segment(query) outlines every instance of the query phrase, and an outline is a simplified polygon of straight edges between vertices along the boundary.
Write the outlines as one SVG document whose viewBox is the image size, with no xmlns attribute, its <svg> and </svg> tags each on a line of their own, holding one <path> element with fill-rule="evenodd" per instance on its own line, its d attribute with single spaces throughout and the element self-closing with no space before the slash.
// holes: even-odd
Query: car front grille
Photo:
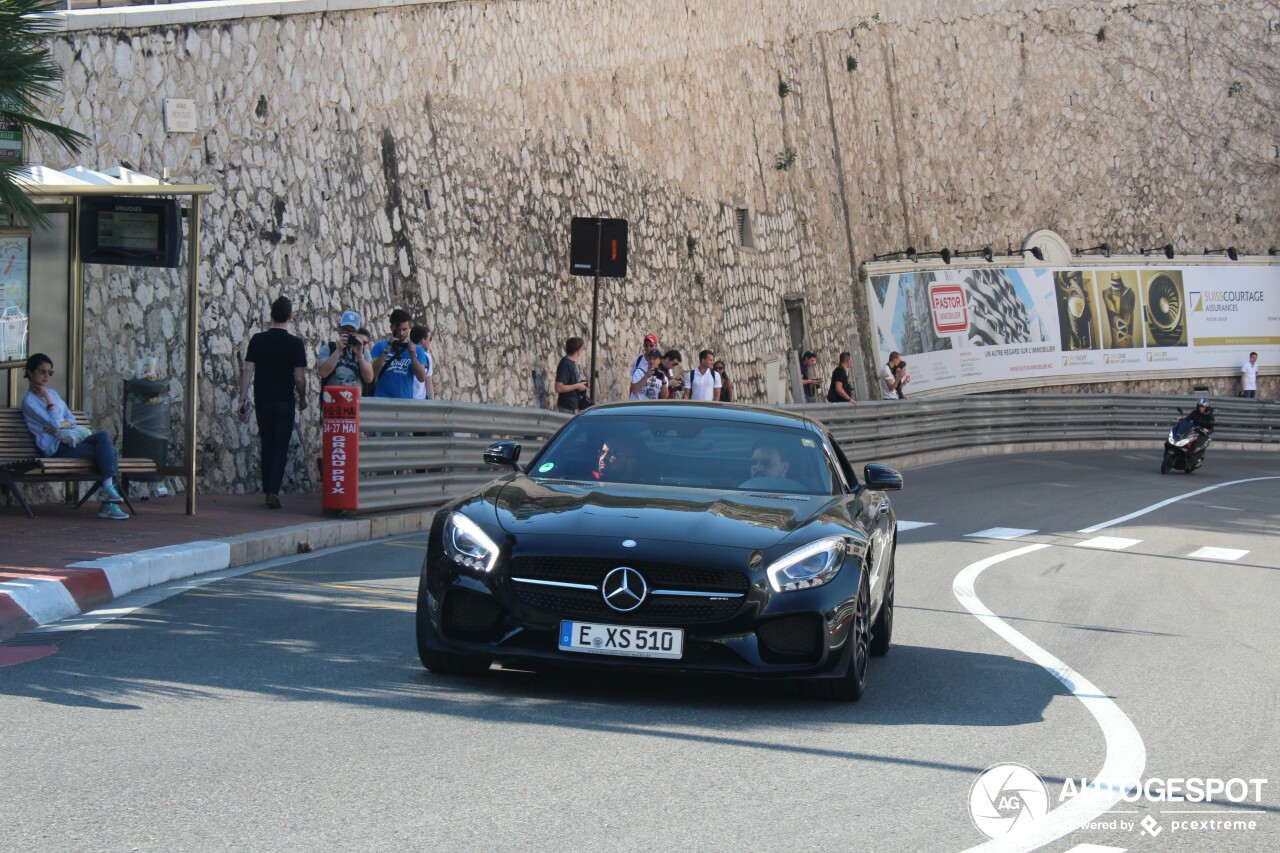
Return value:
<svg viewBox="0 0 1280 853">
<path fill-rule="evenodd" d="M 616 611 L 606 604 L 599 589 L 607 573 L 624 564 L 617 560 L 590 558 L 516 557 L 507 565 L 514 595 L 525 606 L 571 618 L 600 619 L 626 623 L 655 624 L 684 624 L 731 619 L 742 608 L 750 583 L 743 572 L 665 563 L 631 562 L 624 563 L 639 572 L 648 584 L 649 594 L 639 607 L 629 612 Z M 699 595 L 655 594 L 655 591 L 703 593 Z M 593 588 L 585 589 L 548 585 L 555 584 L 579 584 Z M 707 596 L 724 595 L 723 599 Z"/>
</svg>

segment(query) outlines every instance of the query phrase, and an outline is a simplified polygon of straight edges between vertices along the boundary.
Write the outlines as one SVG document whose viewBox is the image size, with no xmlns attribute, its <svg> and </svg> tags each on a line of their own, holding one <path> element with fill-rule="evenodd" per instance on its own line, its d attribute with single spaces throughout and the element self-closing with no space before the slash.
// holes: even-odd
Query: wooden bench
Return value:
<svg viewBox="0 0 1280 853">
<path fill-rule="evenodd" d="M 46 482 L 50 483 L 91 481 L 93 485 L 75 505 L 79 507 L 93 496 L 103 480 L 103 476 L 92 459 L 58 458 L 42 457 L 19 409 L 13 408 L 0 408 L 0 491 L 4 492 L 8 505 L 15 496 L 29 518 L 35 518 L 34 513 L 18 487 L 18 483 Z M 131 513 L 136 514 L 128 493 L 130 476 L 158 475 L 157 464 L 148 458 L 121 458 L 117 459 L 120 477 L 119 491 Z M 78 424 L 87 426 L 91 423 L 83 412 L 73 412 Z"/>
</svg>

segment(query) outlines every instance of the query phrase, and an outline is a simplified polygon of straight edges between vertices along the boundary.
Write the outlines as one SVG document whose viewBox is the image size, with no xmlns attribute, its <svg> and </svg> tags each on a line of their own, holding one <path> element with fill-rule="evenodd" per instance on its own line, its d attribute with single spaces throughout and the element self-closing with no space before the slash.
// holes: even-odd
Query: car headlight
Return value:
<svg viewBox="0 0 1280 853">
<path fill-rule="evenodd" d="M 768 567 L 767 574 L 770 584 L 777 593 L 821 586 L 834 578 L 842 566 L 847 547 L 843 537 L 830 537 L 815 541 L 780 558 Z"/>
<path fill-rule="evenodd" d="M 455 512 L 450 514 L 445 521 L 443 535 L 444 549 L 447 556 L 456 562 L 474 570 L 488 572 L 493 568 L 499 555 L 499 546 L 473 521 L 464 515 Z"/>
</svg>

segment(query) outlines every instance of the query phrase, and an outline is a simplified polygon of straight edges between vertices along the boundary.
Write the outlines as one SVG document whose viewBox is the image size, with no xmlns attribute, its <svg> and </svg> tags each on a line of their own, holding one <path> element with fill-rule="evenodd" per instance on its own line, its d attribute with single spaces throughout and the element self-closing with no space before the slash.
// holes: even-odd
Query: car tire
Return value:
<svg viewBox="0 0 1280 853">
<path fill-rule="evenodd" d="M 871 656 L 880 657 L 888 653 L 890 647 L 892 634 L 895 582 L 896 541 L 891 547 L 884 597 L 880 611 L 870 630 L 870 641 L 869 648 Z"/>
<path fill-rule="evenodd" d="M 485 673 L 490 669 L 491 661 L 487 658 L 435 649 L 430 644 L 430 640 L 438 638 L 427 612 L 426 595 L 420 590 L 416 618 L 416 636 L 420 661 L 424 667 L 435 674 L 446 675 L 477 675 Z"/>
<path fill-rule="evenodd" d="M 850 630 L 848 667 L 844 676 L 837 679 L 823 679 L 799 682 L 808 695 L 827 700 L 846 702 L 855 702 L 861 699 L 865 690 L 869 660 L 869 638 L 870 632 L 868 571 L 864 566 L 855 606 L 855 613 Z"/>
</svg>

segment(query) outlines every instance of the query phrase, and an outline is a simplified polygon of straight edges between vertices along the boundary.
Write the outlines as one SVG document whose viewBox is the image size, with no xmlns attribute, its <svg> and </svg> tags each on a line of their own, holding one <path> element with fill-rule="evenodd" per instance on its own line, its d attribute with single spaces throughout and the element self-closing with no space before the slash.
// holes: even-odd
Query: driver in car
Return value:
<svg viewBox="0 0 1280 853">
<path fill-rule="evenodd" d="M 602 446 L 597 470 L 593 474 L 595 479 L 607 482 L 638 482 L 636 475 L 639 447 L 636 437 L 628 435 L 619 435 L 613 437 Z"/>
<path fill-rule="evenodd" d="M 790 464 L 778 447 L 772 444 L 759 444 L 753 449 L 750 464 L 750 476 L 740 487 L 781 490 L 801 489 L 802 485 L 789 477 Z"/>
</svg>

